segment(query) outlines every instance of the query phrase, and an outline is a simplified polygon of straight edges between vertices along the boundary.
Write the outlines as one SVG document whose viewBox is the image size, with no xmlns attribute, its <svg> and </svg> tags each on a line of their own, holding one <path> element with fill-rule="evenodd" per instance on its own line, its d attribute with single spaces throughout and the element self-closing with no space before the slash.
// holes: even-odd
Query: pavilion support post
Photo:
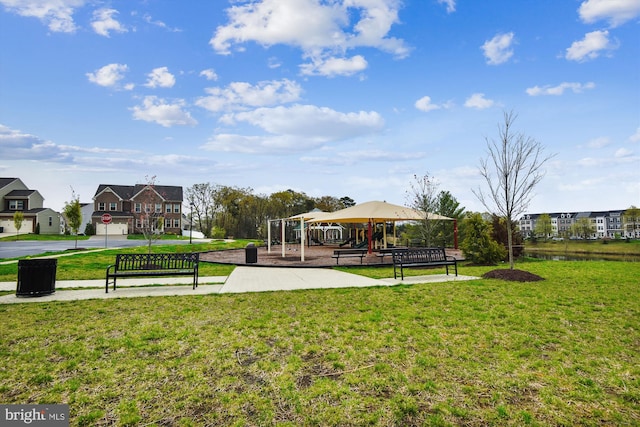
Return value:
<svg viewBox="0 0 640 427">
<path fill-rule="evenodd" d="M 383 222 L 383 248 L 386 249 L 387 247 L 387 237 L 386 226 L 386 222 Z"/>
<path fill-rule="evenodd" d="M 285 256 L 285 223 L 286 225 L 285 219 L 282 219 L 281 222 L 281 240 L 282 254 L 282 258 L 286 257 Z"/>
<path fill-rule="evenodd" d="M 371 218 L 368 222 L 367 238 L 368 244 L 368 253 L 371 254 L 372 252 L 372 222 Z"/>
<path fill-rule="evenodd" d="M 268 241 L 267 246 L 268 252 L 270 255 L 271 251 L 271 221 L 267 219 L 267 225 Z"/>
<path fill-rule="evenodd" d="M 304 223 L 304 219 L 302 216 L 300 219 L 300 228 L 301 234 L 300 232 L 301 243 L 300 248 L 301 246 L 300 253 L 301 261 L 305 260 L 304 254 L 305 250 L 305 234 Z"/>
<path fill-rule="evenodd" d="M 458 232 L 457 219 L 454 219 L 453 221 L 454 229 L 454 249 L 458 250 Z"/>
</svg>

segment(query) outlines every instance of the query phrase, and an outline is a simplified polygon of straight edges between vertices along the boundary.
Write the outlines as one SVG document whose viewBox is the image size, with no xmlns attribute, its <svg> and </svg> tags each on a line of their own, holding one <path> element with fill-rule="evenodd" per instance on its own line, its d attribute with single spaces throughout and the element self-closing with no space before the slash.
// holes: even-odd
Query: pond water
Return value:
<svg viewBox="0 0 640 427">
<path fill-rule="evenodd" d="M 640 255 L 628 255 L 606 254 L 579 254 L 571 253 L 563 254 L 544 252 L 540 251 L 530 252 L 525 250 L 524 255 L 526 257 L 548 260 L 563 261 L 617 261 L 636 262 L 640 262 Z"/>
</svg>

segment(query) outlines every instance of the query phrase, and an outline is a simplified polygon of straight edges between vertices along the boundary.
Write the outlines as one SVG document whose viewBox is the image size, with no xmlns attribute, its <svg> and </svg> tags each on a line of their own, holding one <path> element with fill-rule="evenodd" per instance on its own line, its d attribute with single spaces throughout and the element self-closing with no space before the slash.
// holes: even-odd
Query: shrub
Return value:
<svg viewBox="0 0 640 427">
<path fill-rule="evenodd" d="M 506 250 L 491 237 L 492 225 L 482 218 L 481 214 L 477 213 L 469 214 L 464 220 L 465 237 L 461 244 L 461 248 L 464 254 L 465 258 L 475 264 L 486 265 L 496 264 L 500 261 L 504 260 L 506 256 Z"/>
</svg>

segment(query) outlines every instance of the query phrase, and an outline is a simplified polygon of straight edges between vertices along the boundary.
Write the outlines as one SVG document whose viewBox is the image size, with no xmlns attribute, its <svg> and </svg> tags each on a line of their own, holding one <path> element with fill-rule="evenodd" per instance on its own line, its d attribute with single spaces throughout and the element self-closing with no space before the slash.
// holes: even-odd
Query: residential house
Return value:
<svg viewBox="0 0 640 427">
<path fill-rule="evenodd" d="M 44 199 L 40 193 L 36 190 L 29 189 L 19 178 L 0 178 L 0 232 L 9 233 L 34 233 L 39 230 L 39 234 L 60 234 L 61 215 L 57 212 L 51 209 L 43 207 Z M 24 219 L 20 230 L 16 230 L 13 217 L 16 211 L 22 211 Z"/>
<path fill-rule="evenodd" d="M 183 192 L 182 187 L 138 184 L 133 186 L 113 185 L 100 184 L 93 198 L 94 202 L 93 206 L 94 210 L 91 216 L 91 221 L 98 235 L 121 235 L 141 233 L 143 229 L 150 226 L 154 229 L 167 233 L 181 234 Z M 105 214 L 110 214 L 111 222 L 104 224 L 102 219 Z M 149 221 L 154 221 L 150 225 Z"/>
</svg>

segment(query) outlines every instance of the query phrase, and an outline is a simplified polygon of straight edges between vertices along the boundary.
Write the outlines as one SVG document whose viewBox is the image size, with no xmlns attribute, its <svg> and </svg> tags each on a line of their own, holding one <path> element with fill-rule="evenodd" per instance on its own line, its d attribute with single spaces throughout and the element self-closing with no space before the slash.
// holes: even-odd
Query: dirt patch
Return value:
<svg viewBox="0 0 640 427">
<path fill-rule="evenodd" d="M 523 270 L 513 269 L 496 269 L 486 273 L 481 277 L 510 281 L 527 282 L 531 282 L 544 280 L 544 278 L 529 272 Z"/>
</svg>

